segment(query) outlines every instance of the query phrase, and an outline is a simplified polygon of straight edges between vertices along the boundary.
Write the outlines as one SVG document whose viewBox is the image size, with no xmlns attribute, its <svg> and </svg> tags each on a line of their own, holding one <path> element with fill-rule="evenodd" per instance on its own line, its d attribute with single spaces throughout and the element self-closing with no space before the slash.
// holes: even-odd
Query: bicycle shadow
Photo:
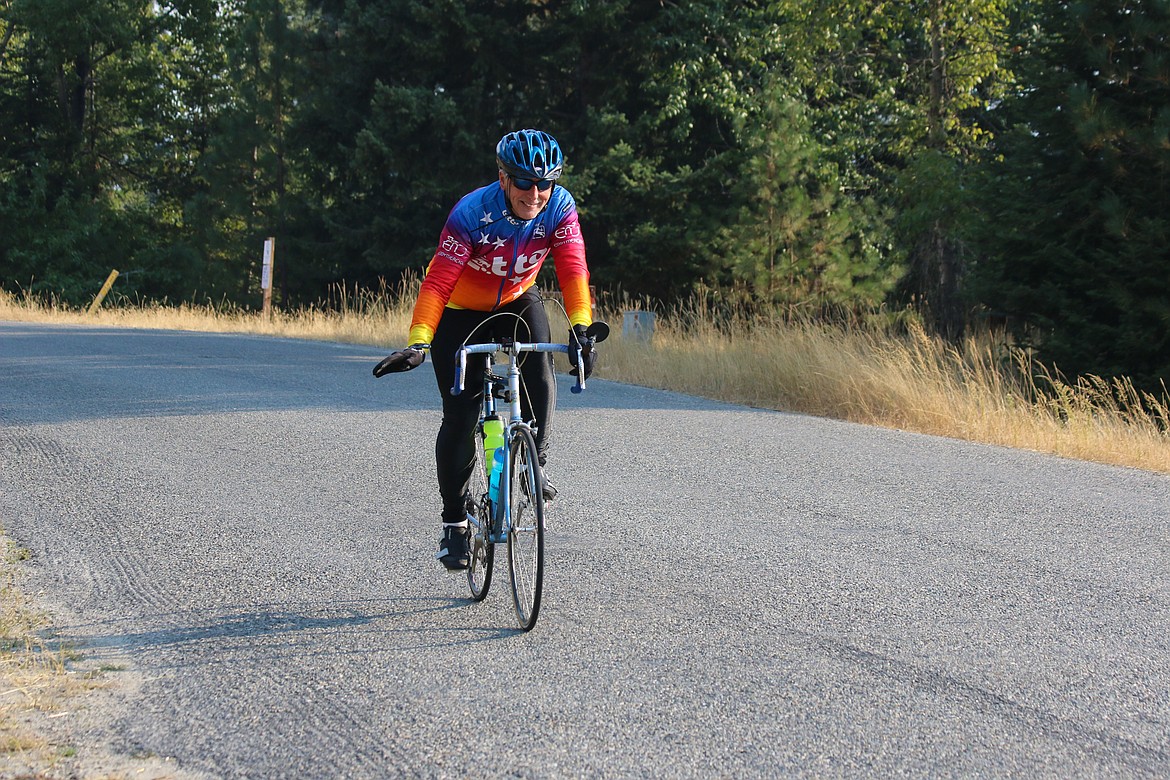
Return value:
<svg viewBox="0 0 1170 780">
<path fill-rule="evenodd" d="M 83 655 L 98 660 L 127 655 L 154 669 L 198 665 L 201 654 L 223 659 L 223 653 L 238 661 L 251 657 L 340 656 L 381 652 L 452 648 L 505 639 L 524 633 L 513 627 L 468 625 L 458 628 L 434 624 L 433 615 L 479 605 L 468 597 L 431 596 L 390 599 L 371 599 L 341 603 L 319 603 L 252 605 L 211 610 L 182 610 L 59 626 L 54 632 L 54 639 L 77 645 Z M 284 642 L 275 656 L 271 645 L 280 639 L 301 641 L 301 646 Z"/>
</svg>

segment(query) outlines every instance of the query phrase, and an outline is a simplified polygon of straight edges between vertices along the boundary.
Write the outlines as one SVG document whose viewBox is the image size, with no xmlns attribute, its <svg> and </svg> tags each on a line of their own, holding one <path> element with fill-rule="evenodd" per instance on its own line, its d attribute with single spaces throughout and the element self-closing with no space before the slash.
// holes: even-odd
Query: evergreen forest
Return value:
<svg viewBox="0 0 1170 780">
<path fill-rule="evenodd" d="M 563 182 L 577 200 L 597 289 L 669 305 L 697 295 L 783 316 L 837 318 L 913 308 L 934 331 L 951 340 L 984 323 L 1002 326 L 1068 375 L 1126 376 L 1158 393 L 1170 375 L 1170 0 L 190 0 L 0 0 L 0 289 L 85 306 L 114 267 L 124 299 L 259 307 L 263 241 L 276 238 L 275 302 L 284 308 L 319 304 L 337 289 L 375 289 L 426 269 L 447 212 L 464 193 L 495 179 L 494 145 L 507 130 L 535 126 L 555 134 L 569 158 Z"/>
</svg>

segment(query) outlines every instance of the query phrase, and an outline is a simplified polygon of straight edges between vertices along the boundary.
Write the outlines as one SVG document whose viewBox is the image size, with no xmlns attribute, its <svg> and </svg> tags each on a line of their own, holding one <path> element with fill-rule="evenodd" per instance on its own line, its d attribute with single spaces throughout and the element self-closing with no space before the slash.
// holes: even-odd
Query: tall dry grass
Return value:
<svg viewBox="0 0 1170 780">
<path fill-rule="evenodd" d="M 699 305 L 674 316 L 660 317 L 652 344 L 619 342 L 606 351 L 604 375 L 634 383 L 767 408 L 795 411 L 867 424 L 1050 453 L 1083 460 L 1170 473 L 1170 400 L 1137 391 L 1128 379 L 1083 378 L 1070 382 L 1036 362 L 1029 351 L 1009 344 L 1002 335 L 985 332 L 968 338 L 958 347 L 931 336 L 911 319 L 895 328 L 875 324 L 831 325 L 809 321 L 786 322 L 719 316 Z"/>
<path fill-rule="evenodd" d="M 409 327 L 413 297 L 419 282 L 409 279 L 396 287 L 383 286 L 380 290 L 349 290 L 343 287 L 336 288 L 328 299 L 316 305 L 289 312 L 275 310 L 267 317 L 231 305 L 155 302 L 140 304 L 124 299 L 112 301 L 91 315 L 85 310 L 69 306 L 52 297 L 19 296 L 0 290 L 0 319 L 100 326 L 243 333 L 371 345 L 388 345 L 402 342 Z"/>
<path fill-rule="evenodd" d="M 627 302 L 605 305 L 601 315 L 615 326 L 613 338 L 605 345 L 598 376 L 740 403 L 1055 454 L 1072 458 L 1170 473 L 1170 401 L 1138 392 L 1128 380 L 1091 377 L 1070 382 L 1038 365 L 1028 353 L 989 333 L 973 336 L 957 347 L 931 337 L 911 319 L 895 329 L 878 324 L 828 325 L 812 321 L 766 320 L 733 311 L 717 311 L 699 299 L 673 311 L 659 311 L 656 333 L 651 343 L 622 339 L 622 306 L 638 306 Z M 236 309 L 189 305 L 115 306 L 91 315 L 54 303 L 0 294 L 0 319 L 251 333 L 396 347 L 404 344 L 418 282 L 411 279 L 399 287 L 367 292 L 337 290 L 331 299 L 299 311 L 275 313 L 270 319 Z"/>
</svg>

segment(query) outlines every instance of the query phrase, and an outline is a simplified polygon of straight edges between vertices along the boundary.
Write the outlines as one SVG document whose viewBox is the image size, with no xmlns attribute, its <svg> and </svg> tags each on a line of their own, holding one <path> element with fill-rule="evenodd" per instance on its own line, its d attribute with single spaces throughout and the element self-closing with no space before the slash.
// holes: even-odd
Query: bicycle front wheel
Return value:
<svg viewBox="0 0 1170 780">
<path fill-rule="evenodd" d="M 544 552 L 545 508 L 542 473 L 534 440 L 530 430 L 519 428 L 514 431 L 511 444 L 509 507 L 510 511 L 510 522 L 507 539 L 512 589 L 516 613 L 522 630 L 530 630 L 535 624 L 540 609 L 544 568 Z"/>
<path fill-rule="evenodd" d="M 469 529 L 469 561 L 467 576 L 471 596 L 474 601 L 482 601 L 487 595 L 491 584 L 494 553 L 494 546 L 491 541 L 491 508 L 488 496 L 488 488 L 483 447 L 483 432 L 476 437 L 476 452 L 475 463 L 469 485 L 466 511 Z"/>
</svg>

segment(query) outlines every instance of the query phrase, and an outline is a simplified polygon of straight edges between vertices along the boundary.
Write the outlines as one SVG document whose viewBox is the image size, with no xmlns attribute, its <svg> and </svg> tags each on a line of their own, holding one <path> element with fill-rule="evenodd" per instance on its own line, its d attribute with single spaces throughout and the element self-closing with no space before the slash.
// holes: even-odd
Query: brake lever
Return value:
<svg viewBox="0 0 1170 780">
<path fill-rule="evenodd" d="M 454 383 L 450 392 L 452 396 L 456 396 L 460 395 L 464 388 L 464 377 L 466 369 L 466 349 L 462 347 L 457 350 L 457 360 Z"/>
<path fill-rule="evenodd" d="M 579 343 L 579 347 L 577 357 L 577 383 L 570 388 L 571 392 L 575 394 L 579 394 L 586 389 L 586 385 L 584 367 L 584 355 L 592 351 L 597 340 L 593 337 L 588 337 L 583 344 Z"/>
</svg>

